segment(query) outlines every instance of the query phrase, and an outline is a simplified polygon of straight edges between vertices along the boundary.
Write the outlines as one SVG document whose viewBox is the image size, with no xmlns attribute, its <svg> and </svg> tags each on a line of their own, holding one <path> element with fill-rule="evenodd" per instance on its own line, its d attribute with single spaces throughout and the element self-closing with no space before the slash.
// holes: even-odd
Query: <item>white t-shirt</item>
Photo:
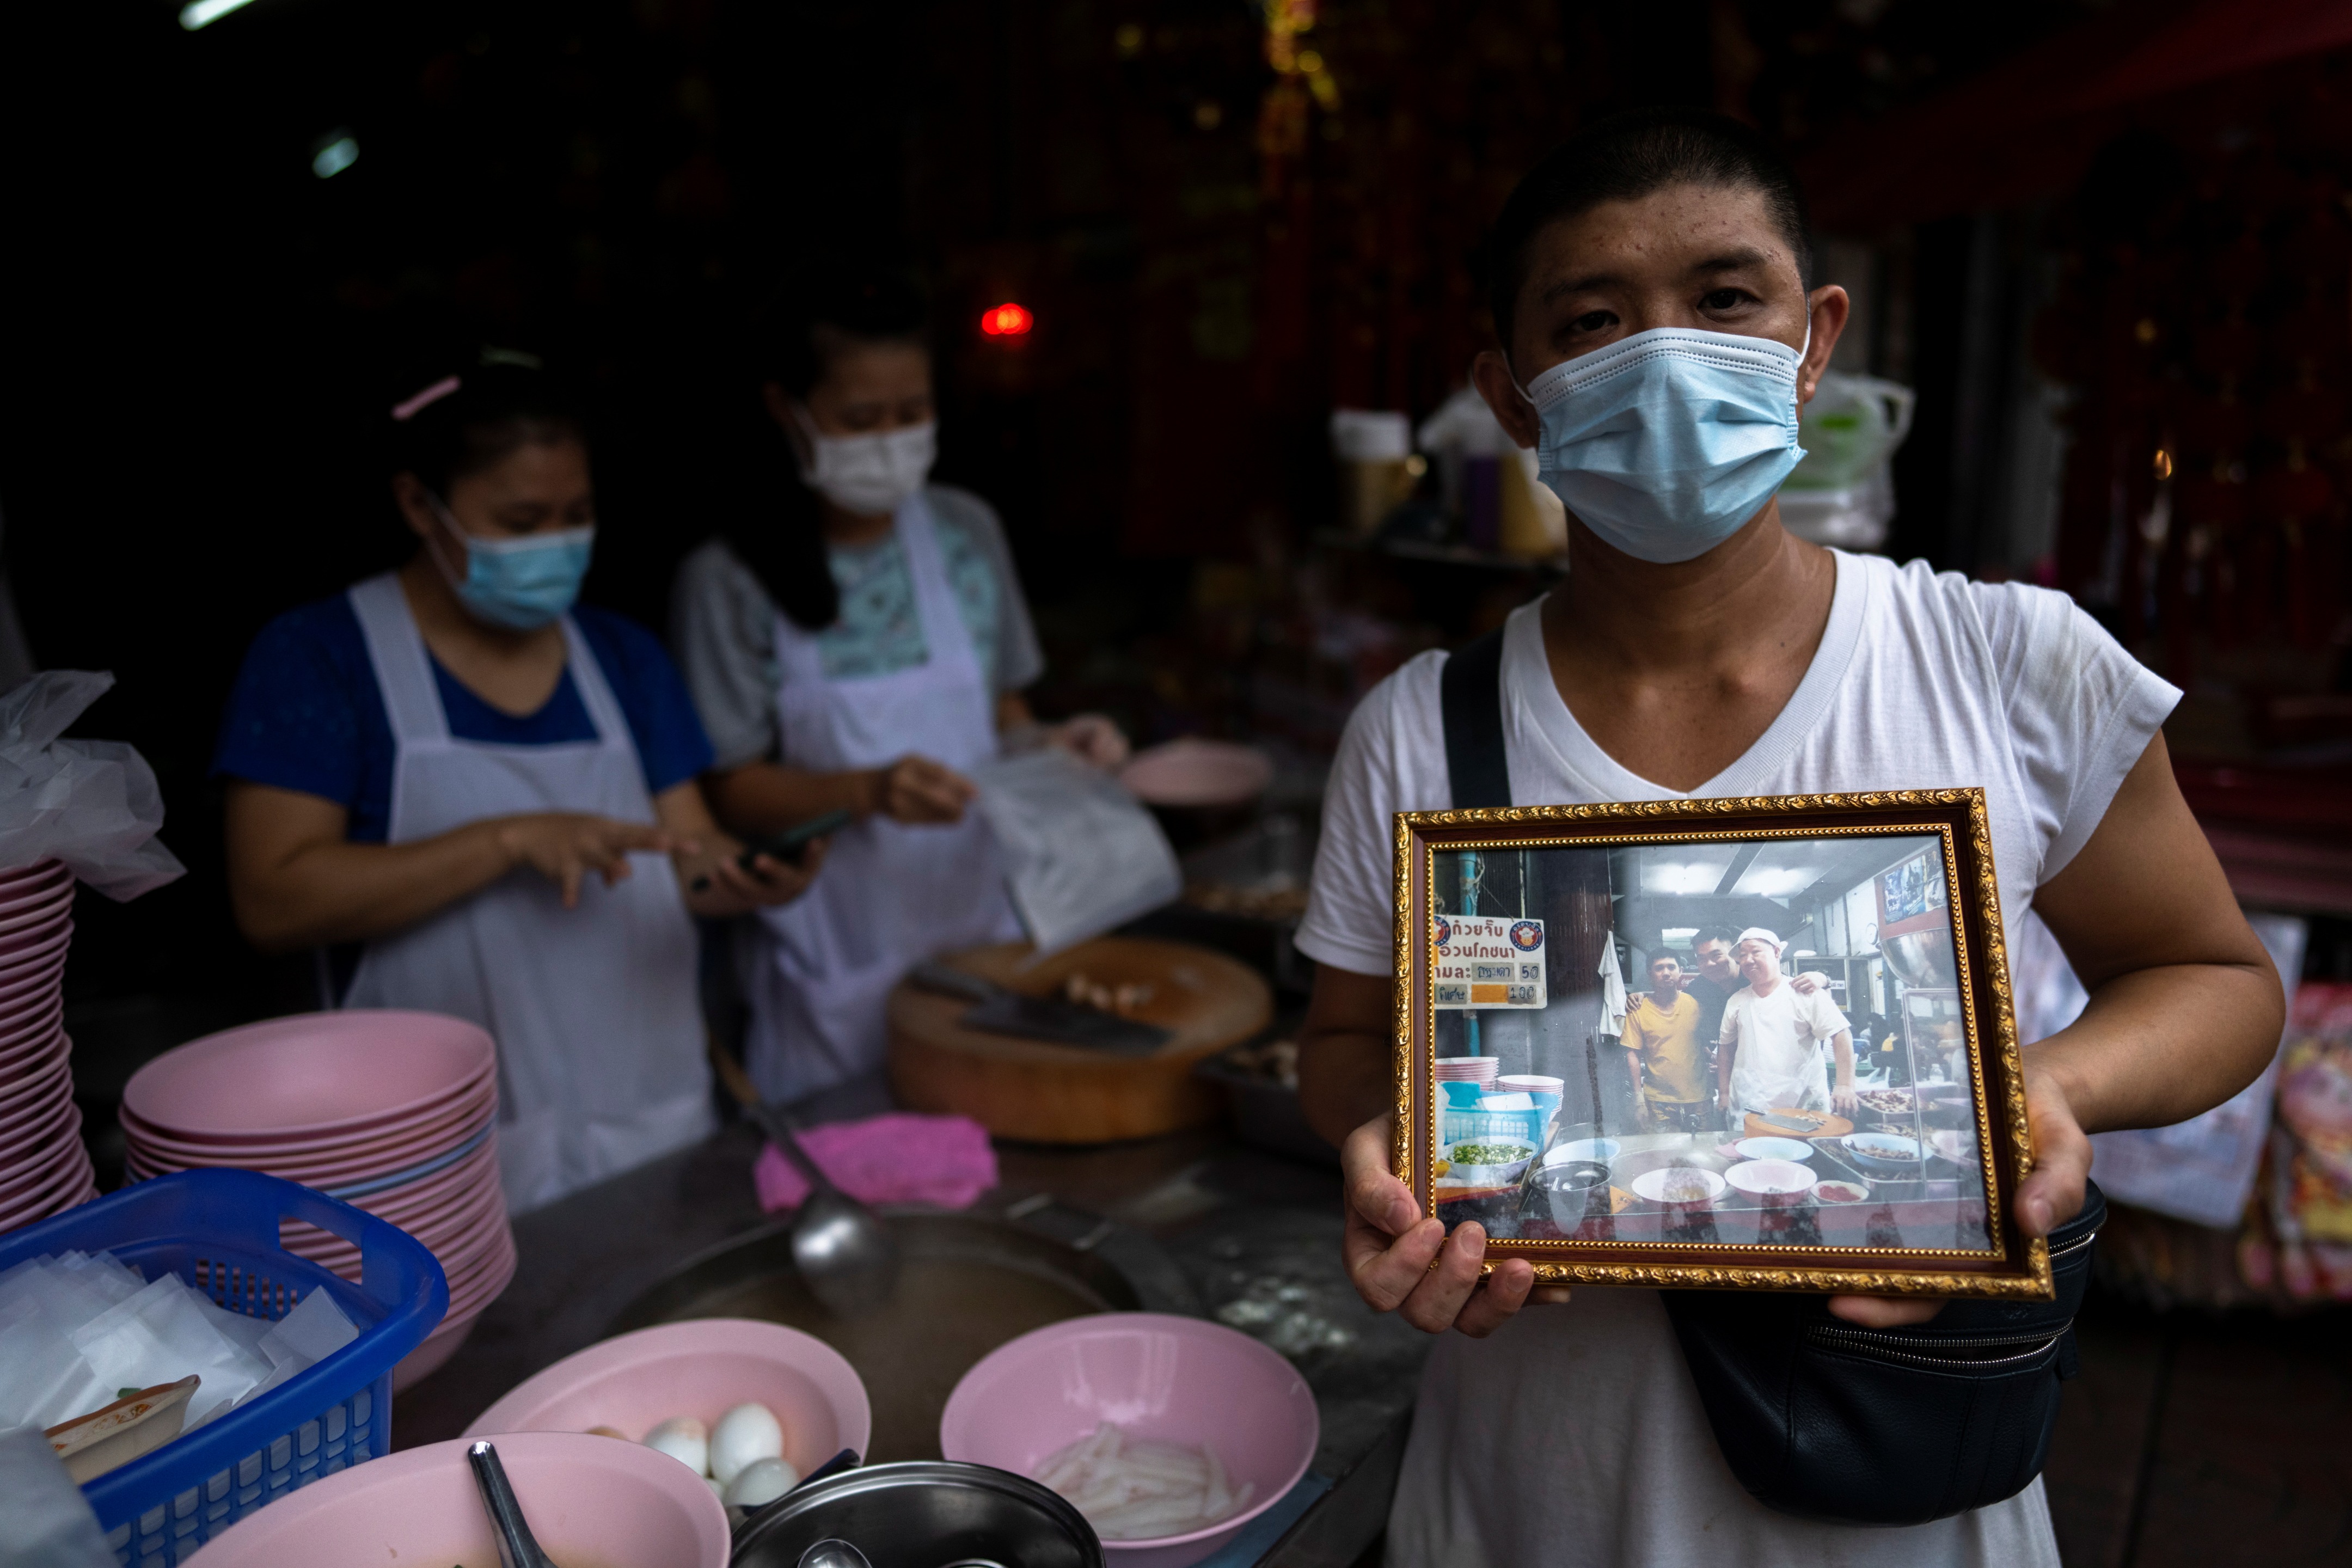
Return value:
<svg viewBox="0 0 2352 1568">
<path fill-rule="evenodd" d="M 1801 996 L 1784 976 L 1769 995 L 1759 995 L 1748 986 L 1727 998 L 1717 1044 L 1738 1047 L 1732 1068 L 1731 1101 L 1739 1110 L 1757 1110 L 1777 1108 L 1814 1108 L 1826 1103 L 1827 1082 L 1822 1066 L 1830 1042 L 1851 1025 L 1823 989 Z"/>
<path fill-rule="evenodd" d="M 1903 1531 L 1822 1524 L 1775 1514 L 1752 1500 L 1724 1465 L 1655 1292 L 1588 1288 L 1567 1306 L 1529 1308 L 1485 1341 L 1446 1334 L 1429 1360 L 1389 1530 L 1390 1562 L 1402 1568 L 1557 1568 L 1569 1564 L 1738 1564 L 1757 1568 L 1903 1560 L 1911 1568 L 2058 1563 L 2040 1482 L 2001 1505 Z M 1810 668 L 1783 710 L 1748 752 L 1691 795 L 1713 796 L 1982 785 L 1986 790 L 1997 877 L 2007 920 L 2021 919 L 2038 886 L 2078 852 L 2180 694 L 2138 664 L 2063 595 L 2021 584 L 1983 584 L 1878 558 L 1840 554 L 1830 621 Z M 1392 953 L 1392 813 L 1451 806 L 1439 699 L 1442 652 L 1420 656 L 1370 692 L 1351 720 L 1329 781 L 1312 894 L 1297 945 L 1316 961 L 1365 975 L 1390 973 Z M 1560 804 L 1669 798 L 1676 794 L 1633 775 L 1591 742 L 1558 694 L 1543 648 L 1538 604 L 1513 614 L 1504 644 L 1505 742 L 1514 803 Z"/>
</svg>

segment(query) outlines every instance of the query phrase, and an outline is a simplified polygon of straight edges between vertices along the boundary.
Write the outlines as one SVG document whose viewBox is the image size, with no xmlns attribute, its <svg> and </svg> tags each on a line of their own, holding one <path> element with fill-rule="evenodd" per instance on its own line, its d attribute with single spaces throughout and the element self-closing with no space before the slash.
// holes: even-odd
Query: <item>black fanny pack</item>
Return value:
<svg viewBox="0 0 2352 1568">
<path fill-rule="evenodd" d="M 2055 1424 L 2062 1384 L 2078 1370 L 2073 1321 L 2084 1294 L 2105 1200 L 2090 1184 L 2084 1210 L 2048 1238 L 2057 1298 L 2050 1302 L 1952 1301 L 1927 1324 L 1868 1331 L 1832 1316 L 1819 1294 L 1670 1290 L 1661 1293 L 1711 1427 L 1730 1470 L 1761 1504 L 1791 1515 L 1859 1524 L 1913 1525 L 2000 1502 L 2019 1493 L 2042 1471 Z M 1442 712 L 1454 804 L 1462 809 L 1511 805 L 1501 718 L 1499 631 L 1476 639 L 1451 658 L 1441 677 Z"/>
<path fill-rule="evenodd" d="M 2106 1211 L 2095 1184 L 2080 1214 L 2049 1237 L 2057 1299 L 2045 1302 L 1951 1301 L 1928 1323 L 1869 1331 L 1831 1316 L 1820 1295 L 1665 1290 L 1662 1296 L 1720 1449 L 1740 1484 L 1768 1508 L 1809 1518 L 1881 1525 L 1916 1524 L 2003 1500 L 2027 1487 L 2043 1467 L 2057 1417 L 2062 1383 L 2078 1368 L 2073 1322 L 2088 1280 L 2094 1239 Z"/>
</svg>

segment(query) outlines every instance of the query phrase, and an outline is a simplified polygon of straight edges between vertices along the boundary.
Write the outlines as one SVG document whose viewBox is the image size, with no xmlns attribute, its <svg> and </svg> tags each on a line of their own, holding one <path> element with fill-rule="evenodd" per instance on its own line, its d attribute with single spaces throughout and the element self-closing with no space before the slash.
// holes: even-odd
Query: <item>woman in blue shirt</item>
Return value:
<svg viewBox="0 0 2352 1568">
<path fill-rule="evenodd" d="M 482 1024 L 499 1045 L 501 1171 L 510 1208 L 528 1209 L 703 1136 L 712 1122 L 690 914 L 729 916 L 797 898 L 814 871 L 761 858 L 748 873 L 734 862 L 740 847 L 715 826 L 697 783 L 711 752 L 680 680 L 656 639 L 619 616 L 573 605 L 594 538 L 593 503 L 583 427 L 528 356 L 488 352 L 482 363 L 425 387 L 392 410 L 401 447 L 393 495 L 421 546 L 406 566 L 277 618 L 256 638 L 230 701 L 215 769 L 227 777 L 226 844 L 232 900 L 241 930 L 265 951 L 358 949 L 355 968 L 335 977 L 341 1005 L 441 1011 Z"/>
</svg>

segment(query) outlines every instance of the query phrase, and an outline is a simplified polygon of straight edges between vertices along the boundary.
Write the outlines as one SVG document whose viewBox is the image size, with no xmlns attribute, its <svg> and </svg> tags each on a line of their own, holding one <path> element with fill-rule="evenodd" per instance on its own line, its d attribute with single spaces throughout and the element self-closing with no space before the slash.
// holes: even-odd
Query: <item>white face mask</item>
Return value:
<svg viewBox="0 0 2352 1568">
<path fill-rule="evenodd" d="M 937 427 L 934 419 L 878 434 L 837 436 L 821 433 L 805 409 L 794 405 L 793 413 L 809 451 L 800 461 L 802 480 L 845 510 L 862 516 L 890 512 L 922 486 L 935 460 Z"/>
</svg>

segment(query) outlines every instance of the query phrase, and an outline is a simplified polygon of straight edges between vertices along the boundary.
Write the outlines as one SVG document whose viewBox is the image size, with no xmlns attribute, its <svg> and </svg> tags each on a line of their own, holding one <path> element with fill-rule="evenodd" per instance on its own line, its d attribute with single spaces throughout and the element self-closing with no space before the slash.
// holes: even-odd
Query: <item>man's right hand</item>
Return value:
<svg viewBox="0 0 2352 1568">
<path fill-rule="evenodd" d="M 1414 1327 L 1433 1334 L 1453 1328 L 1476 1338 L 1488 1335 L 1528 1301 L 1534 1281 L 1533 1266 L 1520 1258 L 1502 1259 L 1482 1286 L 1480 1277 L 1486 1238 L 1482 1227 L 1473 1222 L 1458 1226 L 1450 1237 L 1438 1219 L 1423 1217 L 1412 1194 L 1389 1168 L 1392 1118 L 1383 1115 L 1349 1133 L 1342 1148 L 1345 1218 L 1343 1258 L 1350 1278 L 1362 1298 L 1379 1311 L 1395 1311 Z M 1565 1301 L 1568 1290 L 1555 1287 L 1533 1293 L 1538 1300 Z"/>
<path fill-rule="evenodd" d="M 659 827 L 578 813 L 538 813 L 499 819 L 493 825 L 497 843 L 510 865 L 529 865 L 560 888 L 565 908 L 576 907 L 583 880 L 591 872 L 601 874 L 608 887 L 631 875 L 628 854 L 642 851 L 667 853 L 690 847 Z"/>
<path fill-rule="evenodd" d="M 951 824 L 961 820 L 966 806 L 978 792 L 969 780 L 943 764 L 921 755 L 908 755 L 873 773 L 867 810 L 907 825 Z"/>
</svg>

